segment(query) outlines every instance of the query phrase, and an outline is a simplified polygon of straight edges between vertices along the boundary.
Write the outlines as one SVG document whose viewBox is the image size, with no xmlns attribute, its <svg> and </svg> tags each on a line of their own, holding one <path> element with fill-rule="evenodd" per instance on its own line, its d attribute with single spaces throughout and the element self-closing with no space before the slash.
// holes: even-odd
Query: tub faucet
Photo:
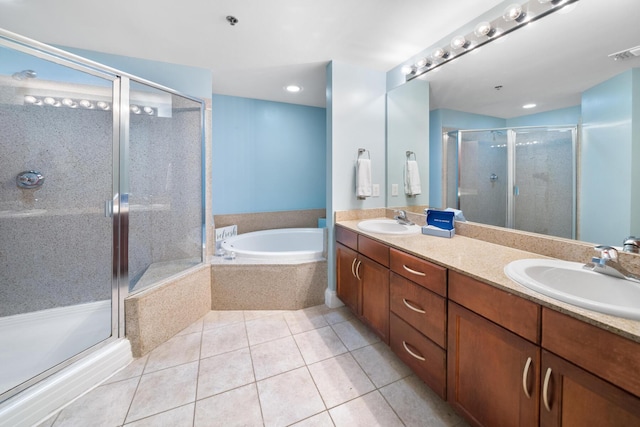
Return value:
<svg viewBox="0 0 640 427">
<path fill-rule="evenodd" d="M 595 250 L 600 253 L 600 257 L 592 257 L 591 263 L 586 264 L 584 268 L 600 273 L 609 275 L 618 278 L 629 280 L 640 283 L 640 276 L 634 274 L 625 269 L 619 262 L 618 255 L 618 251 L 614 248 L 609 246 L 599 245 L 594 247 Z"/>
<path fill-rule="evenodd" d="M 406 213 L 404 210 L 394 210 L 395 215 L 394 218 L 399 224 L 406 225 L 415 225 L 412 221 L 407 218 Z"/>
</svg>

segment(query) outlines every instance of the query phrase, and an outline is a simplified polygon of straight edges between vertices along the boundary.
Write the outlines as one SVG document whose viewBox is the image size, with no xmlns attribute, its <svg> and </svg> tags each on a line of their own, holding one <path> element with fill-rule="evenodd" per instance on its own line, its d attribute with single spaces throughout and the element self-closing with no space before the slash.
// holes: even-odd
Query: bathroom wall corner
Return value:
<svg viewBox="0 0 640 427">
<path fill-rule="evenodd" d="M 125 299 L 126 335 L 130 342 L 132 351 L 134 357 L 140 357 L 146 354 L 203 316 L 211 310 L 211 268 L 209 264 L 204 264 L 187 271 L 176 277 L 149 289 L 133 295 Z"/>
</svg>

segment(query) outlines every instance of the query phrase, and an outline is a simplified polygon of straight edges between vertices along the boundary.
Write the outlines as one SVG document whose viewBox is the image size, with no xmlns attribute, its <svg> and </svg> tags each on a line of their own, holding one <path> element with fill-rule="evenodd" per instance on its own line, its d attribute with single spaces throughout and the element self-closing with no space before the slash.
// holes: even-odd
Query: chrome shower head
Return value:
<svg viewBox="0 0 640 427">
<path fill-rule="evenodd" d="M 15 73 L 11 76 L 16 80 L 20 80 L 33 79 L 37 77 L 37 75 L 36 71 L 32 70 L 24 70 Z"/>
</svg>

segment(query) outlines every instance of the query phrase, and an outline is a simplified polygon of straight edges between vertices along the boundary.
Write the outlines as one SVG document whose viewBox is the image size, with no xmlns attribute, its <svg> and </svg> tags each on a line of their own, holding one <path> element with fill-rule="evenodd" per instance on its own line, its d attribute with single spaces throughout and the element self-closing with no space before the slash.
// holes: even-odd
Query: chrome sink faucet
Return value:
<svg viewBox="0 0 640 427">
<path fill-rule="evenodd" d="M 394 218 L 399 224 L 406 225 L 414 225 L 414 223 L 410 220 L 407 217 L 406 211 L 402 210 L 394 210 L 395 215 Z"/>
<path fill-rule="evenodd" d="M 640 276 L 633 274 L 621 266 L 618 257 L 618 251 L 614 248 L 609 246 L 599 245 L 594 247 L 595 250 L 600 253 L 600 257 L 592 257 L 591 263 L 586 264 L 584 268 L 600 273 L 623 279 L 629 280 L 640 283 Z"/>
</svg>

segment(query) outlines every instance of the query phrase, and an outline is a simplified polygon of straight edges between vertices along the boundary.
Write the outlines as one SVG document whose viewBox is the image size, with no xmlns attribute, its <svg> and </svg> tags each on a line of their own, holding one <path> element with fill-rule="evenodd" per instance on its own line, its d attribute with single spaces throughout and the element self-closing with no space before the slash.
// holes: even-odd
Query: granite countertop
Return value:
<svg viewBox="0 0 640 427">
<path fill-rule="evenodd" d="M 508 263 L 515 260 L 529 258 L 549 258 L 541 255 L 467 237 L 455 235 L 452 239 L 426 235 L 391 235 L 365 232 L 357 228 L 358 220 L 338 221 L 337 224 L 401 250 L 452 270 L 468 275 L 493 286 L 581 320 L 624 337 L 640 343 L 640 321 L 632 320 L 600 313 L 585 309 L 562 302 L 526 288 L 507 277 L 503 270 Z"/>
</svg>

